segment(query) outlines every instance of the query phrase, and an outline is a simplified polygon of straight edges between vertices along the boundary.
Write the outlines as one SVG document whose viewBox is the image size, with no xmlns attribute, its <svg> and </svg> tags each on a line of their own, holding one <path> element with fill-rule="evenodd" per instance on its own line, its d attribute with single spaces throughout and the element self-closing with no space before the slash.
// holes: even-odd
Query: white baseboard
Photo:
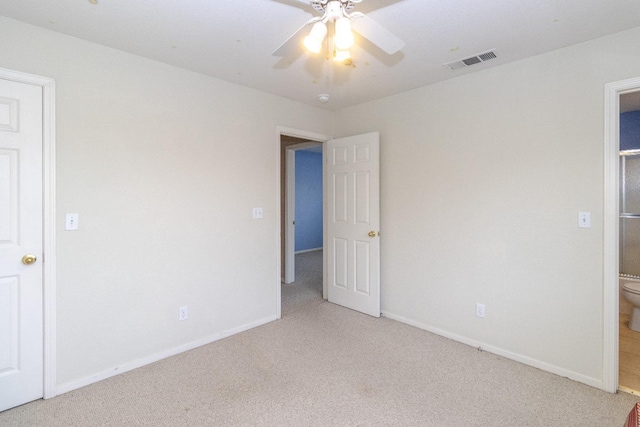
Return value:
<svg viewBox="0 0 640 427">
<path fill-rule="evenodd" d="M 300 254 L 310 252 L 318 251 L 322 251 L 323 249 L 323 247 L 318 247 L 320 248 L 315 248 L 298 251 L 295 252 L 295 254 Z"/>
<path fill-rule="evenodd" d="M 490 353 L 552 373 L 606 391 L 602 380 L 587 376 L 535 359 L 490 345 L 434 327 L 391 313 L 383 311 L 382 316 L 410 325 L 473 347 L 481 349 Z"/>
<path fill-rule="evenodd" d="M 277 320 L 275 316 L 271 316 L 266 318 L 235 328 L 195 341 L 132 361 L 78 380 L 71 381 L 57 386 L 55 392 L 59 395 L 126 372 L 193 349 L 216 341 Z"/>
</svg>

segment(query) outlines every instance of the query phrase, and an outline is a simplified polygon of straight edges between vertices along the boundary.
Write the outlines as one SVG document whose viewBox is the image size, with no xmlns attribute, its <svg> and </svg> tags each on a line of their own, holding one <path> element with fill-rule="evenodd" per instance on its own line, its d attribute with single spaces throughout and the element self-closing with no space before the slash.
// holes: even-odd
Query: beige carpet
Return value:
<svg viewBox="0 0 640 427">
<path fill-rule="evenodd" d="M 376 319 L 324 302 L 321 298 L 320 252 L 298 255 L 298 281 L 293 285 L 283 285 L 283 316 L 281 320 L 60 396 L 47 401 L 37 401 L 0 414 L 0 426 L 393 426 L 620 426 L 637 398 L 624 393 L 610 394 L 476 349 L 385 318 Z"/>
</svg>

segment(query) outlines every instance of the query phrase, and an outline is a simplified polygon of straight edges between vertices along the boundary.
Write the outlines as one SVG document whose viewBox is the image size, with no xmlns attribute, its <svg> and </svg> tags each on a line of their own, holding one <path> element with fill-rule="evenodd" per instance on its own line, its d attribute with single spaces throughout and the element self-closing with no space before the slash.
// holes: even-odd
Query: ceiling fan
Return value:
<svg viewBox="0 0 640 427">
<path fill-rule="evenodd" d="M 403 41 L 368 16 L 360 12 L 352 12 L 356 5 L 364 0 L 296 0 L 301 3 L 310 4 L 316 11 L 324 15 L 312 18 L 301 27 L 274 51 L 272 55 L 281 57 L 288 56 L 300 48 L 299 39 L 307 27 L 312 26 L 309 35 L 304 38 L 303 44 L 308 50 L 314 53 L 320 52 L 327 38 L 327 58 L 332 50 L 334 60 L 343 61 L 350 58 L 349 48 L 354 44 L 352 29 L 388 54 L 392 55 L 400 50 L 404 45 Z M 332 24 L 333 31 L 330 35 L 333 44 L 329 47 L 327 23 Z"/>
</svg>

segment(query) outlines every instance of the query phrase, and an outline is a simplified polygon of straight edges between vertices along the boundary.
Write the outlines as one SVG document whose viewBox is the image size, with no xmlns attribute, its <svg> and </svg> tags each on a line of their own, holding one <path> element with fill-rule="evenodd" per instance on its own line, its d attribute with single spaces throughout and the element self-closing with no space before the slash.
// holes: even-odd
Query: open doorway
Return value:
<svg viewBox="0 0 640 427">
<path fill-rule="evenodd" d="M 295 282 L 296 254 L 313 251 L 321 251 L 323 247 L 323 219 L 324 215 L 323 192 L 323 143 L 308 141 L 291 144 L 292 141 L 287 141 L 287 145 L 282 148 L 285 152 L 282 166 L 283 172 L 282 179 L 285 184 L 281 202 L 284 207 L 282 214 L 284 221 L 282 233 L 283 249 L 283 283 L 288 284 Z"/>
<path fill-rule="evenodd" d="M 280 193 L 279 200 L 280 204 L 279 281 L 278 287 L 279 313 L 282 313 L 282 301 L 289 302 L 309 297 L 309 292 L 319 293 L 322 298 L 326 298 L 325 270 L 326 262 L 324 254 L 325 228 L 324 183 L 324 160 L 323 145 L 330 137 L 302 131 L 279 128 L 278 140 L 280 153 L 279 182 Z M 281 292 L 285 290 L 293 294 L 287 299 Z M 297 219 L 296 210 L 301 211 L 302 217 Z M 298 185 L 296 186 L 296 169 L 298 169 Z M 294 167 L 299 161 L 301 168 Z M 304 212 L 308 207 L 311 212 Z M 301 210 L 301 203 L 305 206 Z M 298 209 L 295 208 L 298 200 Z"/>
<path fill-rule="evenodd" d="M 379 166 L 380 139 L 378 131 L 335 139 L 307 133 L 288 130 L 279 127 L 277 140 L 279 181 L 278 201 L 282 205 L 278 213 L 281 232 L 277 244 L 277 286 L 276 307 L 278 319 L 282 316 L 282 285 L 283 273 L 287 267 L 287 240 L 292 241 L 285 236 L 287 228 L 286 199 L 282 199 L 281 194 L 286 194 L 282 166 L 286 161 L 287 153 L 283 153 L 282 136 L 288 136 L 315 142 L 323 142 L 323 166 L 324 186 L 323 221 L 322 298 L 339 305 L 376 317 L 380 317 L 380 197 Z M 285 242 L 284 250 L 281 242 Z"/>
<path fill-rule="evenodd" d="M 603 297 L 604 307 L 603 383 L 602 388 L 609 392 L 615 392 L 626 385 L 620 383 L 621 353 L 620 333 L 621 333 L 620 311 L 622 299 L 620 274 L 622 273 L 620 260 L 622 239 L 620 234 L 622 221 L 621 214 L 625 213 L 621 208 L 621 196 L 620 192 L 623 187 L 621 181 L 622 176 L 621 167 L 620 119 L 622 111 L 630 108 L 627 104 L 640 90 L 640 78 L 635 78 L 605 85 L 605 135 L 604 170 L 605 174 L 604 193 L 604 289 Z M 624 107 L 620 101 L 626 102 Z"/>
<path fill-rule="evenodd" d="M 640 366 L 637 362 L 640 358 L 640 91 L 620 94 L 619 136 L 620 157 L 619 172 L 620 191 L 619 238 L 619 284 L 620 288 L 619 309 L 619 389 L 636 394 L 640 394 Z"/>
</svg>

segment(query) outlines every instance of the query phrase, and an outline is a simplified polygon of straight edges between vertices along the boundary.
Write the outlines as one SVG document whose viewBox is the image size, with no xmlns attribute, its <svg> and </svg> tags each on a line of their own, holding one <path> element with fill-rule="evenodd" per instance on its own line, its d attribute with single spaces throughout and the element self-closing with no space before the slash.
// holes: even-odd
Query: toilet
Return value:
<svg viewBox="0 0 640 427">
<path fill-rule="evenodd" d="M 629 328 L 635 331 L 640 332 L 640 282 L 624 282 L 622 290 L 624 298 L 633 305 L 633 311 L 631 319 L 629 323 Z"/>
</svg>

